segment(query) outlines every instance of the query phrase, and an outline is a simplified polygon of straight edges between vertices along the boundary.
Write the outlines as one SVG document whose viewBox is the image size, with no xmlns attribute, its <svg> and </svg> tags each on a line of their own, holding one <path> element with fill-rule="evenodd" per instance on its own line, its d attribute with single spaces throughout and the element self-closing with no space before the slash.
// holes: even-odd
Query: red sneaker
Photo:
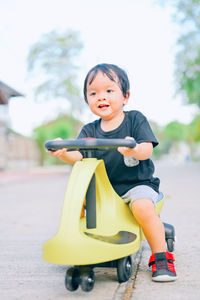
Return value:
<svg viewBox="0 0 200 300">
<path fill-rule="evenodd" d="M 177 275 L 175 270 L 174 263 L 173 263 L 175 260 L 173 254 L 168 252 L 163 252 L 159 253 L 152 254 L 149 260 L 149 267 L 152 266 L 152 280 L 155 281 L 167 282 L 168 281 L 173 281 L 177 279 Z"/>
</svg>

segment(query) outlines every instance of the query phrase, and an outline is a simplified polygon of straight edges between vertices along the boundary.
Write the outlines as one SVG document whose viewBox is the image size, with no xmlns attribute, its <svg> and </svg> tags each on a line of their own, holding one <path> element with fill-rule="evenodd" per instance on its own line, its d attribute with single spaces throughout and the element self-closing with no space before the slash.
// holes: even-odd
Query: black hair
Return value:
<svg viewBox="0 0 200 300">
<path fill-rule="evenodd" d="M 105 73 L 107 77 L 113 81 L 116 81 L 114 77 L 113 78 L 113 73 L 117 76 L 119 85 L 120 85 L 120 88 L 125 98 L 127 95 L 127 93 L 130 89 L 130 85 L 128 77 L 125 71 L 116 65 L 103 63 L 104 64 L 99 64 L 95 66 L 87 73 L 84 83 L 84 88 L 83 93 L 84 91 L 84 96 L 85 102 L 87 99 L 87 85 L 89 77 L 91 76 L 89 83 L 90 85 L 95 78 L 98 72 L 101 71 L 104 75 Z"/>
</svg>

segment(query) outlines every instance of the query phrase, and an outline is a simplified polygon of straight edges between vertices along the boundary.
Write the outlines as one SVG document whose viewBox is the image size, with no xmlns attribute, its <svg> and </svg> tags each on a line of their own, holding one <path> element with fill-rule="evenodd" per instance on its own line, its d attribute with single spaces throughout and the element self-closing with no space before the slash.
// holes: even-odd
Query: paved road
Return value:
<svg viewBox="0 0 200 300">
<path fill-rule="evenodd" d="M 143 299 L 154 300 L 158 299 L 167 300 L 196 300 L 200 299 L 200 213 L 200 196 L 199 192 L 200 178 L 200 163 L 194 164 L 190 163 L 179 166 L 169 166 L 165 165 L 158 167 L 158 172 L 162 182 L 161 186 L 166 196 L 165 204 L 161 213 L 161 218 L 166 222 L 173 224 L 176 229 L 176 234 L 177 240 L 175 249 L 176 269 L 179 278 L 176 282 L 170 283 L 157 283 L 150 281 L 151 274 L 147 267 L 147 264 L 150 254 L 149 248 L 146 244 L 144 245 L 142 259 L 139 268 L 138 276 L 133 290 L 132 300 L 145 300 Z"/>
<path fill-rule="evenodd" d="M 73 293 L 66 291 L 64 285 L 64 279 L 66 267 L 48 264 L 42 260 L 42 244 L 56 233 L 59 223 L 66 183 L 68 178 L 68 172 L 56 172 L 51 176 L 45 172 L 36 176 L 21 176 L 21 180 L 9 180 L 8 174 L 7 181 L 0 181 L 0 226 L 1 230 L 0 239 L 0 300 L 36 300 L 88 299 L 115 300 L 121 299 L 144 300 L 179 300 L 196 300 L 200 299 L 200 231 L 199 224 L 200 206 L 197 192 L 200 180 L 200 164 L 189 163 L 181 166 L 158 165 L 157 171 L 162 181 L 161 187 L 166 195 L 165 205 L 161 215 L 163 220 L 173 224 L 176 228 L 177 241 L 175 254 L 179 279 L 174 283 L 159 284 L 151 281 L 151 274 L 147 266 L 148 259 L 150 254 L 148 246 L 144 243 L 140 252 L 133 257 L 135 266 L 135 270 L 129 282 L 120 285 L 117 281 L 116 270 L 108 269 L 96 269 L 96 283 L 92 292 L 86 294 L 80 289 Z"/>
</svg>

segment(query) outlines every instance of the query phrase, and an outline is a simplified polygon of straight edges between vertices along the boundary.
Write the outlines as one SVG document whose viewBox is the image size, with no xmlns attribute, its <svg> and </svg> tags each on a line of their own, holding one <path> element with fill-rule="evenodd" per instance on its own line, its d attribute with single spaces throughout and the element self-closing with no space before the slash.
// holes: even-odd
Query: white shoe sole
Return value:
<svg viewBox="0 0 200 300">
<path fill-rule="evenodd" d="M 152 280 L 158 282 L 168 282 L 177 280 L 178 276 L 175 277 L 166 275 L 159 275 L 161 276 L 153 277 L 152 276 Z"/>
</svg>

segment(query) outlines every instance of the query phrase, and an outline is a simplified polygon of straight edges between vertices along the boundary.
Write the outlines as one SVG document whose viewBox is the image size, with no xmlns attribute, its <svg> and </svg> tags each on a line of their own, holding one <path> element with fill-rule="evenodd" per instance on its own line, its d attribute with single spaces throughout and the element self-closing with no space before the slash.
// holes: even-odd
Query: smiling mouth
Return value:
<svg viewBox="0 0 200 300">
<path fill-rule="evenodd" d="M 97 107 L 100 108 L 101 109 L 102 108 L 106 108 L 110 106 L 107 104 L 101 104 Z"/>
</svg>

